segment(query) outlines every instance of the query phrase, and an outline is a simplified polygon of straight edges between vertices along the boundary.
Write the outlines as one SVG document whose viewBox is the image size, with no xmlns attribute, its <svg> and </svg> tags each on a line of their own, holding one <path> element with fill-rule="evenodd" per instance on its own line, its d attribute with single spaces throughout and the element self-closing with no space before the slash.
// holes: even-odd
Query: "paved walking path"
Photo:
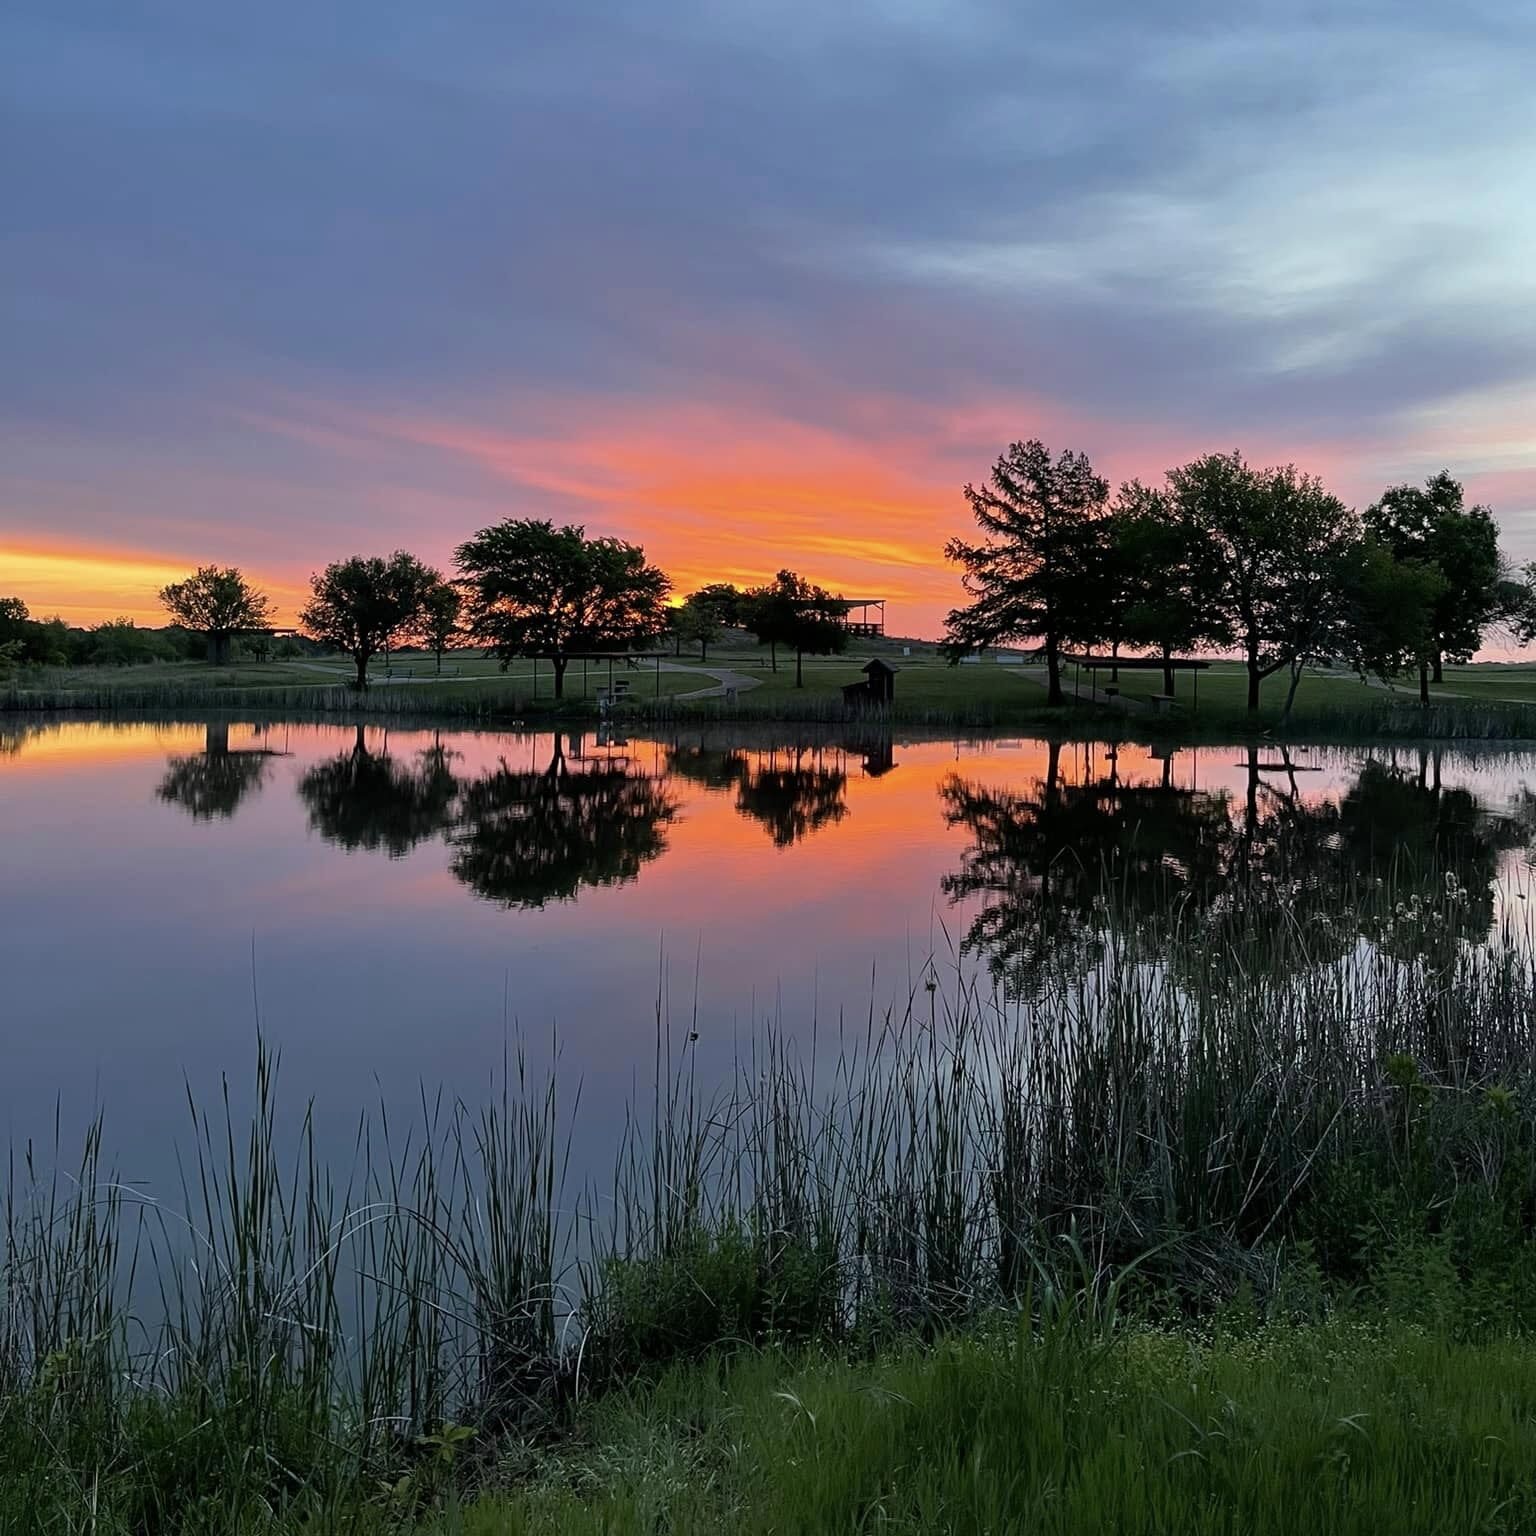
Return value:
<svg viewBox="0 0 1536 1536">
<path fill-rule="evenodd" d="M 683 701 L 724 697 L 731 691 L 744 692 L 761 686 L 762 679 L 725 668 L 718 668 L 705 665 L 689 666 L 663 662 L 663 671 L 686 673 L 713 677 L 718 681 L 712 686 L 673 695 L 674 700 Z"/>
</svg>

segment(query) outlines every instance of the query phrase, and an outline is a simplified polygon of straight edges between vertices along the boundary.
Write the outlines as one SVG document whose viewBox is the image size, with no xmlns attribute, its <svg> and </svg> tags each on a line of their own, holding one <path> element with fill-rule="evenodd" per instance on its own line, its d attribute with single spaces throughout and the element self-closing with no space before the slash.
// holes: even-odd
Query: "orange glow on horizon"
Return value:
<svg viewBox="0 0 1536 1536">
<path fill-rule="evenodd" d="M 171 621 L 157 599 L 160 589 L 189 575 L 199 564 L 220 563 L 207 558 L 178 560 L 172 557 L 130 552 L 27 548 L 0 544 L 0 596 L 20 596 L 34 618 L 60 617 L 81 628 L 126 616 L 142 627 L 162 627 Z M 303 600 L 301 590 L 290 583 L 267 581 L 259 571 L 246 572 L 277 604 L 279 625 L 288 625 Z"/>
<path fill-rule="evenodd" d="M 1113 484 L 1135 475 L 1150 480 L 1209 446 L 1151 425 L 1090 419 L 1038 398 L 928 404 L 878 395 L 836 401 L 836 423 L 823 424 L 750 403 L 551 397 L 511 399 L 467 413 L 370 412 L 335 401 L 287 396 L 268 408 L 233 413 L 248 431 L 318 451 L 372 488 L 386 511 L 375 538 L 342 519 L 332 531 L 323 501 L 291 545 L 250 563 L 223 557 L 215 541 L 184 555 L 0 541 L 0 595 L 19 595 L 33 612 L 87 625 L 122 615 L 152 627 L 167 623 L 156 592 L 202 563 L 237 563 L 275 602 L 279 625 L 292 625 L 307 593 L 307 575 L 334 559 L 404 547 L 446 570 L 458 543 L 502 517 L 539 517 L 634 541 L 671 576 L 677 597 L 713 581 L 755 586 L 787 566 L 836 593 L 888 599 L 887 624 L 892 635 L 937 639 L 948 611 L 963 600 L 958 571 L 943 556 L 948 537 L 975 531 L 961 486 L 982 480 L 1009 440 L 1038 435 L 1054 447 L 1083 447 Z M 1252 462 L 1298 461 L 1336 484 L 1350 467 L 1339 446 L 1246 444 Z M 444 479 L 478 482 L 443 495 L 433 486 Z"/>
</svg>

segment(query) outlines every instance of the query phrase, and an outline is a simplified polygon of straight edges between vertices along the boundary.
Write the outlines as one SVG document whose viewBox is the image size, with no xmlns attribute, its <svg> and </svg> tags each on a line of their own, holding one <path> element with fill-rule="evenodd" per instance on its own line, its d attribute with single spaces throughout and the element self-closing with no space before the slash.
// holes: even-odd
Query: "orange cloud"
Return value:
<svg viewBox="0 0 1536 1536">
<path fill-rule="evenodd" d="M 455 545 L 479 527 L 506 516 L 546 516 L 640 542 L 683 592 L 710 581 L 760 582 L 785 565 L 836 591 L 888 600 L 892 632 L 934 637 L 961 594 L 957 574 L 942 556 L 947 538 L 972 526 L 960 487 L 985 477 L 998 451 L 1014 438 L 1039 435 L 1054 446 L 1082 447 L 1114 482 L 1135 474 L 1149 478 L 1211 446 L 1141 424 L 1099 422 L 1029 398 L 938 404 L 876 394 L 832 401 L 826 425 L 749 402 L 558 397 L 514 398 L 459 414 L 361 410 L 338 402 L 287 396 L 235 414 L 244 429 L 325 455 L 326 474 L 279 488 L 289 505 L 313 510 L 269 537 L 247 572 L 275 598 L 282 622 L 293 622 L 310 572 L 334 558 L 404 546 L 445 565 Z M 183 556 L 51 547 L 0 548 L 0 593 L 16 592 L 35 610 L 89 623 L 123 614 L 143 623 L 165 622 L 154 593 L 201 562 L 220 558 L 218 528 L 174 523 L 199 545 Z M 1293 458 L 1333 480 L 1343 461 L 1338 446 L 1249 444 L 1254 461 Z M 218 487 L 196 487 L 205 504 Z"/>
</svg>

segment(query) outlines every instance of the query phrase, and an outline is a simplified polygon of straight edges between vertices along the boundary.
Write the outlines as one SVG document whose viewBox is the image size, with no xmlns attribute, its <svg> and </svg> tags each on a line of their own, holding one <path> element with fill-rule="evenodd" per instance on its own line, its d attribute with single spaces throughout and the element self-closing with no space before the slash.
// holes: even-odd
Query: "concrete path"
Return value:
<svg viewBox="0 0 1536 1536">
<path fill-rule="evenodd" d="M 725 668 L 718 668 L 705 665 L 692 666 L 663 662 L 662 671 L 684 673 L 713 677 L 718 681 L 712 686 L 672 695 L 674 701 L 688 701 L 713 698 L 724 698 L 731 690 L 740 693 L 761 686 L 762 679 Z"/>
</svg>

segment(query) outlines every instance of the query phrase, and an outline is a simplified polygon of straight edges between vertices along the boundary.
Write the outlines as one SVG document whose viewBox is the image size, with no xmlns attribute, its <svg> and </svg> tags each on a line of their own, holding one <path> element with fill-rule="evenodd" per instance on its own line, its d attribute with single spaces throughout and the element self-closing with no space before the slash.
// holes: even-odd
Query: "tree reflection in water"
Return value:
<svg viewBox="0 0 1536 1536">
<path fill-rule="evenodd" d="M 231 749 L 228 722 L 211 722 L 206 725 L 204 753 L 171 758 L 156 792 L 161 801 L 178 806 L 196 821 L 232 818 L 245 800 L 264 785 L 272 757 L 282 755 L 266 747 Z"/>
<path fill-rule="evenodd" d="M 557 734 L 553 758 L 545 770 L 513 770 L 503 763 L 500 769 L 463 787 L 451 841 L 453 874 L 480 897 L 511 907 L 541 907 L 551 901 L 573 899 L 583 886 L 608 886 L 634 881 L 643 865 L 666 850 L 665 826 L 676 817 L 677 804 L 653 779 L 629 772 L 627 765 L 604 760 L 590 766 L 573 767 Z"/>
<path fill-rule="evenodd" d="M 840 821 L 848 814 L 847 795 L 848 776 L 838 752 L 802 746 L 758 752 L 700 747 L 675 746 L 668 751 L 668 771 L 713 791 L 734 791 L 737 812 L 765 827 L 776 848 L 787 848 L 815 832 Z"/>
<path fill-rule="evenodd" d="M 352 750 L 308 769 L 299 782 L 298 793 L 308 809 L 310 826 L 328 841 L 348 850 L 380 851 L 399 859 L 424 842 L 442 833 L 453 823 L 460 785 L 449 767 L 450 755 L 439 739 L 412 762 L 400 762 L 389 750 L 387 741 L 380 752 L 369 751 L 364 726 L 358 724 Z"/>
<path fill-rule="evenodd" d="M 1244 748 L 1242 795 L 1176 787 L 1166 758 L 1159 783 L 1125 784 L 1112 751 L 1103 770 L 1070 782 L 1062 767 L 1062 746 L 1048 746 L 1045 773 L 1024 791 L 996 788 L 952 775 L 939 790 L 945 821 L 970 834 L 960 867 L 942 882 L 951 903 L 980 901 L 962 942 L 967 951 L 985 956 L 997 979 L 1015 994 L 1027 994 L 1100 958 L 1110 946 L 1127 959 L 1156 959 L 1222 986 L 1224 978 L 1207 974 L 1210 954 L 1251 953 L 1255 964 L 1291 965 L 1339 957 L 1364 936 L 1399 956 L 1440 955 L 1461 939 L 1486 939 L 1495 913 L 1495 881 L 1503 851 L 1528 844 L 1530 832 L 1518 816 L 1494 813 L 1466 788 L 1442 789 L 1438 760 L 1425 753 L 1414 770 L 1369 758 L 1342 798 L 1306 797 L 1299 788 L 1301 768 L 1284 749 Z"/>
</svg>

